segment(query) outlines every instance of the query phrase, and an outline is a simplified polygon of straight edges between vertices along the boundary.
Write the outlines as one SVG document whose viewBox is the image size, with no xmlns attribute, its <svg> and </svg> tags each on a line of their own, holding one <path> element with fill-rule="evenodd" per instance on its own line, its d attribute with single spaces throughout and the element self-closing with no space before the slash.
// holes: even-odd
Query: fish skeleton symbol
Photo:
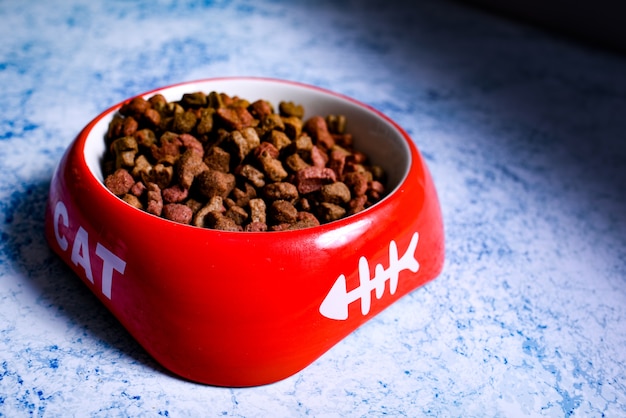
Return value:
<svg viewBox="0 0 626 418">
<path fill-rule="evenodd" d="M 361 300 L 361 314 L 365 315 L 369 314 L 371 303 L 371 291 L 375 290 L 376 298 L 379 299 L 383 296 L 387 280 L 389 280 L 389 292 L 392 296 L 396 291 L 398 283 L 399 273 L 404 270 L 409 270 L 414 273 L 418 271 L 420 266 L 415 256 L 419 235 L 415 232 L 406 251 L 402 257 L 398 259 L 398 250 L 395 241 L 391 240 L 389 246 L 389 266 L 386 270 L 380 264 L 376 264 L 374 277 L 370 280 L 370 272 L 369 263 L 366 257 L 361 256 L 359 260 L 359 286 L 351 291 L 347 291 L 345 275 L 341 274 L 337 279 L 323 301 L 319 308 L 319 313 L 328 318 L 338 320 L 347 320 L 349 304 L 357 300 Z"/>
</svg>

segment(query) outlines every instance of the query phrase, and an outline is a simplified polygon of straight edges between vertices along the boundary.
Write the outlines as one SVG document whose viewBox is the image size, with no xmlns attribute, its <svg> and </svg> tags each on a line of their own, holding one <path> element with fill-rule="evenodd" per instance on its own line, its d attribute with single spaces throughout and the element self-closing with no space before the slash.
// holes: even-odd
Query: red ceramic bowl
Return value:
<svg viewBox="0 0 626 418">
<path fill-rule="evenodd" d="M 147 98 L 159 92 L 170 101 L 180 99 L 184 93 L 219 91 L 251 100 L 264 99 L 276 104 L 282 100 L 303 104 L 307 117 L 314 115 L 345 114 L 350 132 L 354 134 L 356 148 L 366 153 L 374 163 L 383 167 L 388 174 L 387 196 L 377 204 L 355 215 L 316 227 L 284 232 L 227 232 L 174 223 L 131 207 L 104 188 L 100 163 L 105 147 L 103 138 L 111 119 L 121 103 L 103 112 L 85 127 L 65 153 L 52 179 L 46 216 L 46 235 L 51 248 L 66 262 L 133 336 L 164 368 L 193 381 L 222 386 L 251 386 L 280 381 L 304 368 L 365 322 L 409 292 L 438 276 L 444 262 L 444 236 L 440 207 L 433 182 L 424 161 L 410 137 L 397 124 L 373 108 L 336 93 L 293 82 L 254 78 L 219 78 L 179 84 L 143 94 Z"/>
</svg>

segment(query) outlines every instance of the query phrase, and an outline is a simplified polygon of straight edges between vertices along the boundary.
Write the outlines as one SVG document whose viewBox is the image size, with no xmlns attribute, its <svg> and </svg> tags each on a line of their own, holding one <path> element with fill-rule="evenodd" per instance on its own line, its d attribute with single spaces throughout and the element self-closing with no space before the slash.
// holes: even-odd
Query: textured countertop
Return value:
<svg viewBox="0 0 626 418">
<path fill-rule="evenodd" d="M 190 2 L 148 1 L 68 1 L 24 2 L 0 1 L 0 354 L 0 416 L 383 416 L 547 416 L 626 417 L 626 58 L 609 52 L 584 46 L 453 3 L 382 1 L 220 1 Z M 237 75 L 277 77 L 317 85 L 354 97 L 384 112 L 408 131 L 427 160 L 439 192 L 446 230 L 446 264 L 440 276 L 375 317 L 301 372 L 276 384 L 246 389 L 219 388 L 190 383 L 168 373 L 144 351 L 49 248 L 43 237 L 43 215 L 50 179 L 58 161 L 79 130 L 104 109 L 128 97 L 171 83 L 210 77 Z"/>
</svg>

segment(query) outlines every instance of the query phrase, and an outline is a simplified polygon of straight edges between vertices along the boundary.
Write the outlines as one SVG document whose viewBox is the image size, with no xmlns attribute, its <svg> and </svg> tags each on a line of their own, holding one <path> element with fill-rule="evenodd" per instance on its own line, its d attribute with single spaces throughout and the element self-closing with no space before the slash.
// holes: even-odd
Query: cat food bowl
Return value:
<svg viewBox="0 0 626 418">
<path fill-rule="evenodd" d="M 344 115 L 355 146 L 385 172 L 385 196 L 374 204 L 354 214 L 315 226 L 292 230 L 244 231 L 218 230 L 171 221 L 134 207 L 110 191 L 104 184 L 103 158 L 107 151 L 105 140 L 112 119 L 126 101 L 106 110 L 87 125 L 68 148 L 52 178 L 46 214 L 46 237 L 52 249 L 59 255 L 154 359 L 167 369 L 183 378 L 211 385 L 237 387 L 267 384 L 286 378 L 305 368 L 346 336 L 406 294 L 437 277 L 444 262 L 444 232 L 438 199 L 428 168 L 411 138 L 395 123 L 375 109 L 344 96 L 320 88 L 287 81 L 257 78 L 224 78 L 195 81 L 162 88 L 142 95 L 146 99 L 159 93 L 169 101 L 179 100 L 184 94 L 194 92 L 219 92 L 252 100 L 262 99 L 277 107 L 281 100 L 303 105 L 306 118 L 316 115 Z"/>
</svg>

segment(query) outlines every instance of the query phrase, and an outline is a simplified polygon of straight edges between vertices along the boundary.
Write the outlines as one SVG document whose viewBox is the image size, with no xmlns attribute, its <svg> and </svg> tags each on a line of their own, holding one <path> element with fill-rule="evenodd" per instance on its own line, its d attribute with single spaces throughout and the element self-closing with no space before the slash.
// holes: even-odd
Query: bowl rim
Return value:
<svg viewBox="0 0 626 418">
<path fill-rule="evenodd" d="M 240 235 L 244 237 L 250 237 L 255 235 L 294 234 L 306 232 L 315 233 L 320 233 L 341 228 L 368 216 L 373 211 L 389 203 L 407 181 L 410 173 L 421 160 L 418 148 L 408 133 L 395 121 L 374 107 L 344 94 L 319 86 L 298 81 L 268 77 L 254 76 L 223 76 L 184 81 L 155 88 L 135 95 L 125 99 L 109 107 L 97 115 L 85 126 L 77 137 L 76 144 L 79 159 L 89 176 L 89 181 L 99 185 L 91 191 L 103 191 L 116 201 L 115 205 L 119 205 L 120 210 L 133 210 L 145 215 L 147 220 L 151 219 L 155 222 L 163 222 L 167 225 L 173 225 L 207 233 Z M 112 118 L 115 113 L 126 103 L 137 97 L 147 98 L 167 90 L 177 89 L 182 87 L 208 83 L 233 82 L 244 81 L 276 83 L 312 91 L 344 101 L 370 113 L 383 121 L 393 129 L 401 140 L 396 142 L 406 149 L 407 165 L 394 187 L 389 190 L 383 198 L 371 206 L 355 214 L 349 215 L 337 220 L 310 227 L 293 230 L 271 231 L 227 231 L 208 228 L 203 228 L 190 224 L 179 223 L 159 216 L 154 215 L 130 205 L 114 194 L 104 185 L 104 178 L 100 179 L 94 171 L 92 166 L 94 157 L 87 154 L 87 143 L 94 140 L 94 127 L 108 118 Z M 101 164 L 102 155 L 96 155 L 97 164 Z"/>
</svg>

